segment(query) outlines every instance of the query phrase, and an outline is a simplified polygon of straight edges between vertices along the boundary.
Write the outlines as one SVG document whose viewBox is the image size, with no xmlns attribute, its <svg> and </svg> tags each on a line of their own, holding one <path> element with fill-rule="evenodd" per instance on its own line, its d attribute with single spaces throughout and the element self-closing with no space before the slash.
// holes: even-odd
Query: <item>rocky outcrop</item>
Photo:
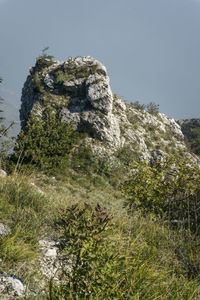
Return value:
<svg viewBox="0 0 200 300">
<path fill-rule="evenodd" d="M 28 76 L 23 88 L 21 102 L 20 116 L 22 128 L 25 126 L 31 112 L 40 117 L 44 108 L 48 105 L 61 110 L 64 121 L 72 122 L 75 129 L 88 134 L 87 141 L 93 145 L 93 149 L 101 152 L 112 153 L 123 147 L 128 147 L 142 159 L 151 159 L 151 153 L 160 150 L 165 153 L 186 151 L 184 141 L 184 137 L 178 124 L 172 119 L 163 114 L 158 113 L 152 114 L 140 109 L 136 109 L 133 105 L 123 102 L 117 95 L 113 95 L 110 87 L 109 80 L 106 69 L 100 62 L 88 56 L 82 57 L 71 58 L 64 62 L 53 61 L 45 67 L 45 62 L 41 68 L 36 62 L 36 66 L 30 69 L 30 75 Z"/>
<path fill-rule="evenodd" d="M 2 300 L 11 299 L 15 299 L 15 298 L 19 299 L 19 297 L 25 297 L 25 299 L 31 299 L 33 295 L 34 296 L 37 294 L 33 291 L 29 290 L 24 281 L 14 275 L 5 273 L 6 272 L 0 272 L 0 295 L 1 295 L 0 299 Z"/>
</svg>

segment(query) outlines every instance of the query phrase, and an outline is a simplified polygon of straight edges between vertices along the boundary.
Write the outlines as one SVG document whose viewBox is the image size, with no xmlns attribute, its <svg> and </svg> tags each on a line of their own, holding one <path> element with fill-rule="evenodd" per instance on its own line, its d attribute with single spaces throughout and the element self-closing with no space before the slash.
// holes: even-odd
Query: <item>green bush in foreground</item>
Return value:
<svg viewBox="0 0 200 300">
<path fill-rule="evenodd" d="M 144 218 L 139 212 L 130 218 L 118 217 L 114 217 L 111 221 L 106 209 L 99 205 L 94 206 L 79 203 L 61 211 L 56 222 L 60 241 L 60 250 L 63 256 L 63 268 L 61 274 L 61 284 L 57 285 L 53 278 L 50 283 L 47 295 L 47 299 L 51 300 L 60 299 L 141 299 L 196 299 L 200 293 L 197 273 L 191 273 L 190 270 L 193 266 L 198 266 L 200 259 L 199 254 L 194 251 L 195 245 L 191 243 L 190 235 L 185 232 L 177 232 L 169 231 L 162 222 L 156 223 L 150 215 Z"/>
<path fill-rule="evenodd" d="M 111 218 L 107 213 L 105 208 L 97 204 L 95 207 L 85 203 L 83 204 L 76 204 L 62 211 L 61 212 L 57 221 L 56 224 L 61 242 L 59 247 L 62 253 L 64 262 L 69 268 L 63 268 L 62 279 L 66 280 L 58 289 L 54 288 L 54 292 L 63 297 L 73 299 L 79 298 L 79 299 L 91 297 L 99 294 L 103 294 L 109 296 L 116 296 L 121 292 L 114 288 L 118 285 L 117 279 L 118 274 L 114 272 L 115 265 L 120 264 L 120 259 L 116 257 L 112 247 L 113 243 L 108 244 L 108 238 L 107 233 L 110 229 L 111 225 L 109 223 Z"/>
</svg>

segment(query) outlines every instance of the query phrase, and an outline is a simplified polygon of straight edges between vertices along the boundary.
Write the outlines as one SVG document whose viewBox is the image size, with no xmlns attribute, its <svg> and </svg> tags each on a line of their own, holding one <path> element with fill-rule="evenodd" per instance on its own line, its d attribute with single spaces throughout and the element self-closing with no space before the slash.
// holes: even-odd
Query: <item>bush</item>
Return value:
<svg viewBox="0 0 200 300">
<path fill-rule="evenodd" d="M 145 104 L 142 104 L 138 101 L 136 101 L 134 102 L 129 103 L 136 109 L 139 110 L 144 110 L 146 106 Z"/>
<path fill-rule="evenodd" d="M 150 103 L 146 105 L 146 110 L 151 114 L 157 115 L 159 111 L 159 104 L 157 104 L 154 102 L 150 102 Z"/>
<path fill-rule="evenodd" d="M 40 69 L 38 70 L 43 70 L 45 68 L 50 66 L 54 64 L 54 60 L 53 59 L 54 57 L 50 55 L 47 55 L 45 52 L 43 55 L 39 56 L 36 60 L 36 67 Z"/>
<path fill-rule="evenodd" d="M 190 128 L 190 135 L 188 137 L 188 142 L 189 144 L 191 149 L 195 154 L 200 155 L 200 128 Z"/>
<path fill-rule="evenodd" d="M 70 162 L 71 166 L 75 171 L 80 172 L 81 172 L 90 176 L 90 175 L 97 174 L 97 175 L 109 177 L 111 173 L 111 163 L 109 158 L 104 156 L 99 155 L 101 154 L 96 154 L 92 151 L 91 146 L 87 145 L 84 142 L 78 146 L 72 154 Z"/>
<path fill-rule="evenodd" d="M 133 102 L 130 103 L 135 109 L 140 110 L 145 110 L 151 114 L 157 115 L 159 111 L 159 104 L 154 103 L 156 102 L 151 102 L 147 104 L 142 104 L 138 101 Z"/>
<path fill-rule="evenodd" d="M 88 299 L 99 295 L 107 298 L 106 296 L 113 297 L 117 296 L 118 290 L 114 291 L 113 287 L 115 286 L 116 274 L 114 271 L 114 267 L 116 265 L 116 255 L 115 255 L 112 247 L 112 243 L 109 244 L 106 233 L 109 231 L 111 225 L 110 222 L 111 218 L 106 211 L 106 209 L 98 204 L 94 207 L 86 203 L 82 204 L 75 204 L 64 210 L 60 211 L 59 217 L 56 221 L 56 227 L 59 232 L 60 245 L 59 246 L 60 250 L 63 255 L 63 268 L 61 277 L 64 279 L 59 287 L 51 286 L 51 296 L 53 294 L 66 299 Z M 119 259 L 118 264 L 119 266 L 120 260 Z"/>
<path fill-rule="evenodd" d="M 133 168 L 134 171 L 132 176 L 123 184 L 123 190 L 127 196 L 125 204 L 131 211 L 135 207 L 142 208 L 144 212 L 153 212 L 162 217 L 167 217 L 168 220 L 174 224 L 183 225 L 195 232 L 199 233 L 200 225 L 199 208 L 200 210 L 200 172 L 199 167 L 188 161 L 178 158 L 174 159 L 170 158 L 163 162 L 161 162 L 155 166 L 151 166 L 146 163 L 134 163 Z"/>
<path fill-rule="evenodd" d="M 44 91 L 44 87 L 42 85 L 41 80 L 39 74 L 39 72 L 35 72 L 32 77 L 32 81 L 33 87 L 34 92 L 39 93 L 45 92 Z"/>
<path fill-rule="evenodd" d="M 59 166 L 67 160 L 70 152 L 77 138 L 77 135 L 74 131 L 72 125 L 66 122 L 62 121 L 62 116 L 60 111 L 54 112 L 51 107 L 46 107 L 44 110 L 40 119 L 34 115 L 31 114 L 24 130 L 21 131 L 17 139 L 15 149 L 15 153 L 13 157 L 15 161 L 21 164 L 31 164 L 36 166 L 43 170 L 48 169 Z"/>
</svg>

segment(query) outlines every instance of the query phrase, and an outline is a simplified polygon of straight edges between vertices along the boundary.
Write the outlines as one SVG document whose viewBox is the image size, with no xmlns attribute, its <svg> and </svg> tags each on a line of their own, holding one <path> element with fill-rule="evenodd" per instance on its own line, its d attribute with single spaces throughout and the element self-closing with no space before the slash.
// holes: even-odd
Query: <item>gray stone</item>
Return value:
<svg viewBox="0 0 200 300">
<path fill-rule="evenodd" d="M 0 272 L 0 293 L 1 297 L 0 298 L 1 300 L 6 299 L 14 299 L 20 297 L 27 296 L 27 297 L 31 296 L 35 296 L 37 294 L 33 291 L 29 290 L 24 281 L 14 275 L 8 274 L 4 272 Z"/>
<path fill-rule="evenodd" d="M 5 225 L 2 223 L 0 223 L 0 236 L 10 234 L 11 232 L 10 228 Z"/>
<path fill-rule="evenodd" d="M 45 91 L 45 95 L 34 91 L 33 82 L 33 75 L 36 70 L 35 68 L 31 68 L 31 75 L 28 76 L 23 88 L 21 102 L 20 116 L 22 128 L 24 127 L 32 111 L 39 119 L 44 108 L 42 101 L 49 94 L 50 102 L 54 101 L 61 106 L 63 121 L 72 122 L 75 130 L 88 134 L 87 142 L 92 144 L 92 150 L 111 155 L 119 148 L 129 146 L 132 151 L 138 155 L 141 160 L 155 160 L 156 151 L 159 150 L 165 155 L 171 152 L 187 151 L 184 141 L 184 137 L 180 127 L 174 120 L 163 114 L 151 114 L 143 110 L 137 110 L 132 105 L 125 103 L 116 95 L 112 94 L 106 69 L 100 62 L 89 56 L 83 57 L 70 58 L 65 62 L 55 62 L 52 66 L 39 71 L 41 83 Z M 63 79 L 58 84 L 56 80 L 56 75 L 58 71 L 63 72 Z M 69 99 L 67 102 L 63 100 L 67 95 Z"/>
</svg>

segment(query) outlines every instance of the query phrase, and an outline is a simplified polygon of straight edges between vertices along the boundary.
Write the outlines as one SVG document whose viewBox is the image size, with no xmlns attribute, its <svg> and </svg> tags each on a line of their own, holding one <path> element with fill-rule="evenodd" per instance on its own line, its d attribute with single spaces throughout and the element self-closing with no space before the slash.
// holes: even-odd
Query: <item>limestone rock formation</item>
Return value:
<svg viewBox="0 0 200 300">
<path fill-rule="evenodd" d="M 33 295 L 34 296 L 37 294 L 33 291 L 29 290 L 24 281 L 14 275 L 8 274 L 4 272 L 0 272 L 0 293 L 1 297 L 0 298 L 1 300 L 6 299 L 18 299 L 22 297 L 25 297 L 25 299 L 31 299 Z"/>
<path fill-rule="evenodd" d="M 158 150 L 169 153 L 173 151 L 187 151 L 184 142 L 184 137 L 178 124 L 172 119 L 163 114 L 151 114 L 143 110 L 138 110 L 132 105 L 124 102 L 116 95 L 112 93 L 109 82 L 109 78 L 105 67 L 98 61 L 89 56 L 83 57 L 70 58 L 65 62 L 51 61 L 47 61 L 45 66 L 45 57 L 42 67 L 36 61 L 36 65 L 30 69 L 30 75 L 28 76 L 23 88 L 21 102 L 20 116 L 22 129 L 24 127 L 29 117 L 30 113 L 34 113 L 36 116 L 40 117 L 45 107 L 49 104 L 56 109 L 61 109 L 63 120 L 73 123 L 75 129 L 88 134 L 87 140 L 93 145 L 93 149 L 111 154 L 120 149 L 127 146 L 142 159 L 151 159 L 152 153 Z"/>
</svg>

